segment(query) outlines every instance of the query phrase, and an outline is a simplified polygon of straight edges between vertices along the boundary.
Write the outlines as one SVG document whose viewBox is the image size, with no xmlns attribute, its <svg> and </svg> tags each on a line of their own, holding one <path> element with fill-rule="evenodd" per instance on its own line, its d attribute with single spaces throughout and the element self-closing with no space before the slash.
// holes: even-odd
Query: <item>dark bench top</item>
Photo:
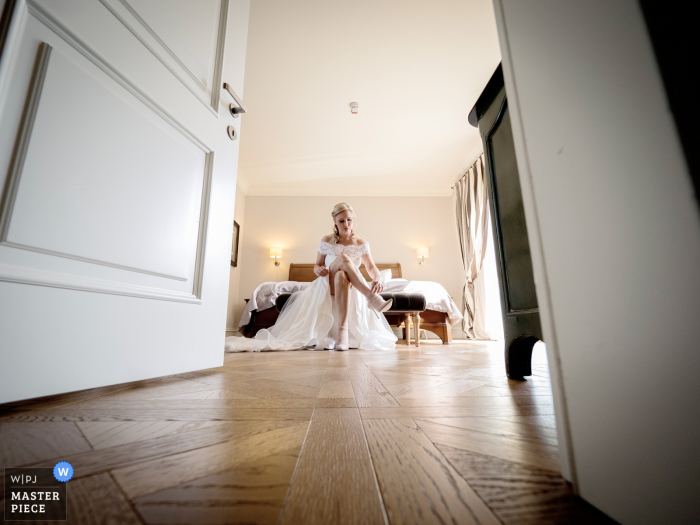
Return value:
<svg viewBox="0 0 700 525">
<path fill-rule="evenodd" d="M 426 308 L 426 300 L 424 295 L 420 293 L 394 292 L 382 292 L 380 295 L 386 300 L 393 299 L 392 307 L 384 313 L 404 313 L 423 312 Z M 279 312 L 292 294 L 281 294 L 276 301 L 276 308 Z"/>
</svg>

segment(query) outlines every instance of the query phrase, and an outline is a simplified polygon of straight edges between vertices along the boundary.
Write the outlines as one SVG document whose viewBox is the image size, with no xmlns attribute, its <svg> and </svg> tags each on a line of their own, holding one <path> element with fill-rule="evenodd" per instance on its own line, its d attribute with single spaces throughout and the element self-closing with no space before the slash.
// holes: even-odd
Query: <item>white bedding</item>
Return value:
<svg viewBox="0 0 700 525">
<path fill-rule="evenodd" d="M 310 282 L 306 282 L 285 281 L 283 282 L 265 282 L 258 286 L 254 291 L 250 300 L 249 300 L 239 323 L 239 328 L 246 325 L 251 321 L 251 312 L 264 310 L 274 306 L 278 296 L 285 293 L 293 293 L 304 289 L 310 285 Z"/>
<path fill-rule="evenodd" d="M 391 279 L 385 282 L 385 291 L 392 292 L 422 293 L 426 298 L 426 308 L 428 309 L 447 313 L 450 322 L 453 326 L 462 320 L 463 316 L 456 305 L 443 286 L 436 282 L 422 281 L 409 281 L 405 279 Z M 311 283 L 305 282 L 283 281 L 285 282 L 269 282 L 263 283 L 256 288 L 247 304 L 238 327 L 246 326 L 250 321 L 252 311 L 263 310 L 274 306 L 278 296 L 285 293 L 292 293 L 308 287 Z"/>
</svg>

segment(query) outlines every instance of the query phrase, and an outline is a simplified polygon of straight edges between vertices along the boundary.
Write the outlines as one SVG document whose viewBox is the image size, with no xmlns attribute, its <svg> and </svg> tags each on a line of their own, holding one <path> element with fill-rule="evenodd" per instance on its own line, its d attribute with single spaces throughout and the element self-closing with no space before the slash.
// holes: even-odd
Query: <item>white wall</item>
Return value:
<svg viewBox="0 0 700 525">
<path fill-rule="evenodd" d="M 241 262 L 241 256 L 243 249 L 242 239 L 239 236 L 239 249 L 237 267 L 230 266 L 229 288 L 226 324 L 226 329 L 227 335 L 232 335 L 232 332 L 238 331 L 238 322 L 243 311 L 244 304 L 242 305 L 238 302 L 240 285 L 241 271 L 242 267 Z M 234 219 L 238 224 L 240 228 L 239 235 L 242 235 L 245 228 L 245 212 L 246 196 L 240 185 L 236 185 L 236 189 Z"/>
<path fill-rule="evenodd" d="M 369 242 L 374 260 L 378 263 L 401 263 L 404 278 L 416 280 L 429 280 L 441 283 L 458 304 L 461 302 L 462 274 L 454 215 L 453 197 L 282 197 L 248 196 L 245 201 L 245 228 L 241 225 L 242 238 L 240 291 L 236 305 L 236 326 L 242 312 L 245 298 L 250 298 L 252 292 L 261 282 L 288 280 L 289 263 L 314 263 L 320 239 L 331 232 L 333 223 L 330 214 L 336 202 L 347 202 L 352 205 L 357 215 L 357 235 Z M 269 247 L 278 246 L 284 248 L 280 267 L 275 267 L 269 255 Z M 419 266 L 416 251 L 419 246 L 428 246 L 431 254 L 423 266 Z"/>
<path fill-rule="evenodd" d="M 638 3 L 633 0 L 572 2 L 494 0 L 519 167 L 550 363 L 561 367 L 555 390 L 564 402 L 564 419 L 558 425 L 570 428 L 569 457 L 572 477 L 581 496 L 622 523 L 690 523 L 697 518 L 696 503 L 700 477 L 700 421 L 697 416 L 700 403 L 700 355 L 697 338 L 700 286 L 700 222 L 691 184 Z"/>
</svg>

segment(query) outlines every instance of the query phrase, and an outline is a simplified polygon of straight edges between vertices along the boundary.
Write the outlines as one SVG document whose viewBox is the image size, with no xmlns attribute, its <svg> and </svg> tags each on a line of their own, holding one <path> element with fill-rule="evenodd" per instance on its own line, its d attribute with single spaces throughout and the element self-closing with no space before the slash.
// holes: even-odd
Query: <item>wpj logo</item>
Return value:
<svg viewBox="0 0 700 525">
<path fill-rule="evenodd" d="M 5 468 L 4 478 L 5 484 L 4 498 L 5 502 L 5 521 L 19 520 L 30 521 L 57 520 L 61 521 L 67 519 L 67 487 L 66 482 L 72 478 L 74 473 L 72 466 L 66 462 L 60 462 L 53 468 Z"/>
<path fill-rule="evenodd" d="M 60 462 L 55 465 L 53 471 L 54 477 L 61 482 L 66 482 L 72 478 L 73 474 L 73 467 L 69 463 L 65 462 Z"/>
<path fill-rule="evenodd" d="M 20 474 L 22 475 L 15 476 L 11 476 L 11 480 L 13 483 L 22 484 L 28 484 L 32 483 L 36 484 L 37 480 L 36 474 L 32 480 L 32 477 L 28 475 Z"/>
</svg>

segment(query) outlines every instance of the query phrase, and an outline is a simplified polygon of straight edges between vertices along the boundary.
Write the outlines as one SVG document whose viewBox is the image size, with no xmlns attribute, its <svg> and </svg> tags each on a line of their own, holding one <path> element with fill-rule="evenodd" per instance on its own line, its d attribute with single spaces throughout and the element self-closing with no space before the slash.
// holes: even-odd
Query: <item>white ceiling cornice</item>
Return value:
<svg viewBox="0 0 700 525">
<path fill-rule="evenodd" d="M 424 188 L 410 188 L 405 190 L 399 187 L 379 188 L 372 188 L 366 189 L 349 187 L 337 189 L 308 187 L 304 186 L 297 189 L 289 188 L 276 188 L 273 186 L 260 186 L 256 187 L 252 187 L 246 192 L 246 196 L 335 196 L 342 197 L 365 196 L 375 196 L 379 197 L 394 196 L 448 196 L 452 195 L 452 191 L 449 187 L 445 189 L 437 189 L 428 187 Z"/>
</svg>

